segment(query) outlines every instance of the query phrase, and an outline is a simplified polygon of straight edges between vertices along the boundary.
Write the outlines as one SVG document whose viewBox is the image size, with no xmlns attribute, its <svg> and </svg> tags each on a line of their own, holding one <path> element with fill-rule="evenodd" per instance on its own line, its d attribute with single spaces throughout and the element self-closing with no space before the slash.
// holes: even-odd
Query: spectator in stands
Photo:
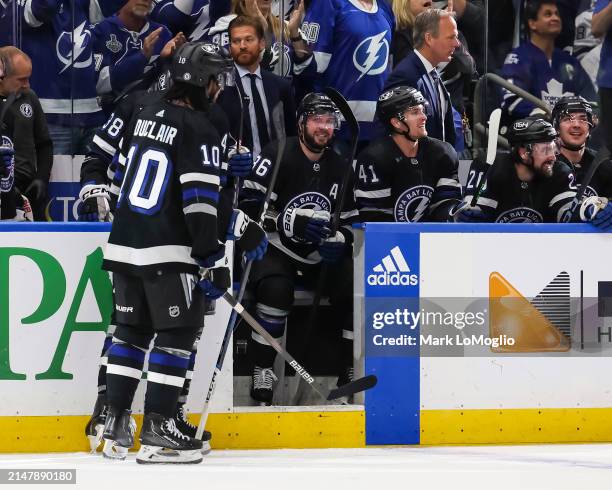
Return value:
<svg viewBox="0 0 612 490">
<path fill-rule="evenodd" d="M 392 72 L 385 86 L 385 90 L 396 86 L 403 85 L 414 87 L 425 97 L 430 112 L 427 115 L 427 132 L 429 136 L 455 145 L 456 139 L 452 105 L 449 93 L 440 81 L 440 76 L 436 67 L 441 63 L 450 61 L 455 50 L 459 46 L 457 26 L 452 14 L 444 10 L 432 8 L 426 10 L 418 15 L 415 20 L 413 37 L 414 41 L 414 51 L 407 56 Z"/>
<path fill-rule="evenodd" d="M 597 80 L 599 87 L 599 98 L 601 105 L 601 119 L 603 124 L 605 144 L 612 153 L 612 42 L 612 0 L 597 0 L 594 10 L 592 20 L 592 29 L 593 35 L 604 38 L 603 42 L 598 75 Z"/>
<path fill-rule="evenodd" d="M 129 0 L 118 13 L 91 27 L 93 51 L 98 77 L 96 90 L 99 95 L 104 95 L 102 106 L 108 116 L 114 106 L 113 101 L 119 94 L 145 87 L 151 84 L 143 81 L 143 77 L 153 79 L 153 75 L 158 71 L 156 62 L 165 46 L 173 37 L 170 31 L 164 25 L 148 20 L 148 15 L 152 8 L 152 0 Z M 177 38 L 185 39 L 182 33 L 178 33 Z"/>
<path fill-rule="evenodd" d="M 53 147 L 48 131 L 45 116 L 37 96 L 30 88 L 29 79 L 32 72 L 32 62 L 26 54 L 17 48 L 10 46 L 0 48 L 0 53 L 5 63 L 5 76 L 0 82 L 0 99 L 4 103 L 9 94 L 16 92 L 17 96 L 9 107 L 5 115 L 7 126 L 11 128 L 11 136 L 14 146 L 15 154 L 14 183 L 21 193 L 25 194 L 31 203 L 35 220 L 44 222 L 47 191 L 53 160 Z"/>
<path fill-rule="evenodd" d="M 314 56 L 309 66 L 299 77 L 305 83 L 308 78 L 313 91 L 320 92 L 327 86 L 334 87 L 346 98 L 360 125 L 360 139 L 366 144 L 374 135 L 374 118 L 377 99 L 383 88 L 391 69 L 389 61 L 392 35 L 395 29 L 394 15 L 386 0 L 320 0 L 312 3 L 307 9 L 302 29 L 308 42 L 312 45 Z M 340 139 L 347 138 L 343 127 L 339 134 Z"/>
<path fill-rule="evenodd" d="M 555 47 L 555 40 L 561 32 L 561 18 L 555 0 L 529 0 L 525 7 L 525 16 L 531 39 L 517 47 L 506 57 L 502 72 L 503 76 L 512 83 L 541 99 L 551 108 L 562 95 L 580 95 L 589 100 L 594 100 L 596 96 L 593 84 L 577 59 L 566 52 Z M 504 90 L 502 106 L 507 119 L 513 120 L 545 112 L 516 94 Z"/>
<path fill-rule="evenodd" d="M 94 129 L 106 120 L 96 98 L 96 78 L 93 61 L 91 36 L 87 26 L 117 12 L 126 0 L 108 0 L 99 3 L 95 0 L 84 0 L 77 2 L 68 2 L 60 0 L 30 0 L 12 5 L 17 11 L 17 32 L 21 34 L 21 49 L 31 57 L 34 68 L 31 84 L 33 89 L 39 96 L 41 105 L 47 117 L 47 121 L 55 152 L 59 154 L 84 154 Z"/>
<path fill-rule="evenodd" d="M 225 111 L 230 123 L 232 135 L 237 141 L 240 137 L 241 108 L 244 107 L 242 134 L 242 144 L 252 150 L 252 155 L 257 156 L 265 145 L 276 137 L 275 126 L 272 120 L 273 111 L 278 103 L 282 103 L 284 111 L 284 121 L 287 134 L 292 135 L 296 133 L 295 108 L 291 86 L 289 81 L 266 70 L 262 70 L 260 64 L 260 56 L 265 47 L 264 28 L 258 18 L 243 16 L 238 16 L 229 23 L 230 51 L 238 74 L 235 86 L 226 87 L 219 97 L 218 103 Z"/>
<path fill-rule="evenodd" d="M 582 66 L 590 77 L 594 85 L 597 81 L 597 72 L 599 67 L 602 44 L 602 39 L 593 35 L 591 28 L 593 13 L 596 0 L 581 0 L 575 22 L 575 36 L 573 45 L 572 54 L 578 58 Z"/>
</svg>

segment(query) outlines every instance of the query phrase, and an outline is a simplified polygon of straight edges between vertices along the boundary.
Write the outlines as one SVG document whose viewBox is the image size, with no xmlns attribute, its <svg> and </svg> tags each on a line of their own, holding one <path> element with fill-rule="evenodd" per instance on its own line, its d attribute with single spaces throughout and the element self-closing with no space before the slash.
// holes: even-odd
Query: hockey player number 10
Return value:
<svg viewBox="0 0 612 490">
<path fill-rule="evenodd" d="M 163 200 L 163 195 L 167 186 L 168 180 L 172 172 L 172 164 L 167 155 L 163 150 L 148 148 L 142 152 L 138 158 L 134 172 L 134 178 L 129 186 L 129 190 L 127 194 L 130 207 L 135 211 L 144 214 L 150 215 L 156 213 L 159 209 Z M 137 145 L 133 145 L 130 149 L 126 161 L 126 170 L 125 175 L 128 176 L 133 163 L 134 157 L 138 150 Z M 120 204 L 122 202 L 124 189 L 122 185 L 119 201 Z"/>
</svg>

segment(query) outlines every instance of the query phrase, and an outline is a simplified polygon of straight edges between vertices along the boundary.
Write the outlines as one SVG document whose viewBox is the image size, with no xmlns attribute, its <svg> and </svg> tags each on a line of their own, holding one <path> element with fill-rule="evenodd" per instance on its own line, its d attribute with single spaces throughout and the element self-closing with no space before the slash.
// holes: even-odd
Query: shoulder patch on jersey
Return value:
<svg viewBox="0 0 612 490">
<path fill-rule="evenodd" d="M 394 216 L 396 222 L 419 222 L 423 217 L 428 208 L 430 202 L 433 195 L 433 187 L 423 185 L 419 185 L 410 188 L 403 192 L 398 198 L 394 207 Z"/>
<path fill-rule="evenodd" d="M 511 51 L 506 57 L 504 61 L 504 64 L 518 64 L 519 62 L 519 58 L 517 53 L 512 53 Z"/>
</svg>

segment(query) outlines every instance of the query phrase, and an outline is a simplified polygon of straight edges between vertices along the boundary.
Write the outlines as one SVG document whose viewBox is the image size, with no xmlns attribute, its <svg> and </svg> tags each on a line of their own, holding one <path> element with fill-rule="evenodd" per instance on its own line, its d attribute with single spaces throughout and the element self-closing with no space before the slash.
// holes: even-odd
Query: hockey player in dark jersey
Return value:
<svg viewBox="0 0 612 490">
<path fill-rule="evenodd" d="M 127 450 L 133 443 L 133 426 L 130 415 L 132 400 L 142 373 L 145 355 L 154 336 L 153 347 L 149 356 L 143 425 L 140 438 L 141 448 L 136 458 L 138 463 L 196 463 L 201 461 L 202 442 L 178 430 L 174 416 L 189 365 L 192 346 L 202 325 L 206 300 L 220 297 L 231 283 L 228 267 L 214 267 L 216 261 L 224 255 L 224 245 L 219 240 L 218 200 L 220 183 L 221 139 L 205 113 L 209 103 L 205 88 L 213 74 L 207 65 L 206 44 L 189 44 L 180 48 L 174 56 L 172 70 L 174 85 L 159 102 L 145 106 L 133 116 L 124 135 L 118 160 L 125 170 L 109 240 L 104 252 L 103 268 L 113 271 L 116 330 L 107 353 L 106 398 L 109 407 L 104 430 L 104 455 L 123 459 Z M 228 232 L 238 236 L 238 245 L 248 252 L 256 249 L 264 236 L 263 229 L 248 221 Z M 203 267 L 208 274 L 198 276 Z"/>
<path fill-rule="evenodd" d="M 130 118 L 145 106 L 157 103 L 165 97 L 163 92 L 133 93 L 126 96 L 118 106 L 105 125 L 97 131 L 92 143 L 92 149 L 87 156 L 81 169 L 81 203 L 78 208 L 80 221 L 102 221 L 109 220 L 122 182 L 122 170 L 115 172 L 118 164 L 117 159 L 113 160 Z M 93 414 L 86 427 L 85 431 L 93 452 L 99 446 L 106 415 L 106 373 L 107 351 L 111 343 L 115 328 L 113 318 L 108 329 L 102 352 L 98 378 L 98 396 Z M 197 43 L 208 48 L 202 52 L 202 59 L 211 75 L 206 91 L 211 102 L 227 81 L 225 77 L 233 68 L 231 60 L 218 51 L 215 46 Z M 176 424 L 180 431 L 193 437 L 197 428 L 188 421 L 184 407 L 190 387 L 190 382 L 193 371 L 199 337 L 199 333 L 191 352 L 187 376 L 175 415 Z M 225 185 L 219 194 L 218 217 L 221 223 L 219 239 L 224 242 L 227 237 L 225 231 L 229 226 L 234 213 L 231 207 L 232 199 L 232 185 Z M 229 131 L 226 115 L 216 104 L 210 104 L 205 114 L 221 135 Z M 224 159 L 221 164 L 221 181 L 227 180 L 228 175 L 243 174 L 244 159 L 245 153 L 230 159 L 230 169 Z M 210 451 L 211 432 L 204 431 L 203 440 L 203 453 Z M 207 314 L 215 312 L 208 306 Z M 171 73 L 166 76 L 171 81 Z M 260 247 L 258 254 L 263 253 Z"/>
<path fill-rule="evenodd" d="M 528 118 L 515 121 L 506 134 L 511 146 L 511 154 L 499 153 L 490 169 L 486 163 L 478 159 L 473 161 L 469 171 L 464 200 L 468 204 L 480 187 L 482 179 L 486 177 L 486 182 L 479 195 L 474 208 L 466 207 L 456 215 L 456 220 L 466 222 L 481 221 L 503 223 L 526 223 L 563 222 L 576 192 L 575 177 L 568 165 L 556 160 L 557 148 L 555 143 L 557 132 L 548 121 L 537 118 Z"/>
<path fill-rule="evenodd" d="M 552 111 L 552 122 L 559 135 L 558 144 L 560 153 L 557 159 L 571 167 L 576 177 L 576 182 L 579 186 L 583 181 L 596 156 L 594 151 L 586 147 L 593 125 L 593 112 L 591 104 L 582 97 L 578 96 L 569 96 L 559 99 Z M 593 175 L 585 191 L 584 197 L 597 196 L 612 198 L 612 161 L 606 159 L 599 166 Z"/>
<path fill-rule="evenodd" d="M 352 236 L 350 228 L 340 227 L 335 236 L 330 236 L 330 219 L 341 196 L 343 176 L 353 170 L 348 162 L 329 148 L 340 123 L 340 114 L 333 102 L 323 94 L 311 93 L 304 97 L 298 110 L 298 136 L 287 139 L 266 220 L 271 246 L 263 260 L 253 265 L 249 283 L 254 295 L 255 309 L 254 315 L 273 337 L 280 338 L 284 334 L 286 320 L 292 307 L 297 278 L 300 273 L 306 286 L 312 286 L 320 270 L 322 260 L 330 263 L 329 282 L 326 286 L 332 305 L 343 319 L 342 362 L 344 367 L 339 385 L 348 382 L 352 363 Z M 273 141 L 264 148 L 254 164 L 253 171 L 244 182 L 240 205 L 252 218 L 258 216 L 273 172 L 279 142 Z M 260 336 L 253 332 L 248 349 L 253 363 L 252 398 L 262 404 L 271 404 L 273 396 L 273 382 L 276 377 L 272 368 L 276 351 Z M 340 217 L 340 225 L 349 225 L 357 216 L 350 181 Z"/>
<path fill-rule="evenodd" d="M 457 177 L 458 161 L 456 153 L 450 144 L 428 137 L 426 128 L 425 99 L 418 90 L 407 86 L 398 86 L 382 93 L 377 104 L 377 117 L 387 127 L 389 134 L 374 141 L 360 153 L 357 163 L 357 182 L 355 195 L 361 221 L 394 221 L 398 222 L 449 221 L 450 210 L 461 201 L 461 187 Z"/>
</svg>

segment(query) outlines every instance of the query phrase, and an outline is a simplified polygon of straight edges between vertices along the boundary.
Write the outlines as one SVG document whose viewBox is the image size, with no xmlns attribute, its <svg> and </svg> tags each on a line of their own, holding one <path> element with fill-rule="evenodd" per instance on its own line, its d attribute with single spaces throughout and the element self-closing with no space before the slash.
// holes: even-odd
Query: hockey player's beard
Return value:
<svg viewBox="0 0 612 490">
<path fill-rule="evenodd" d="M 314 153 L 321 153 L 330 145 L 332 138 L 328 138 L 325 144 L 322 145 L 318 143 L 314 137 L 310 135 L 307 131 L 302 130 L 300 135 L 303 143 L 308 149 Z"/>
</svg>

